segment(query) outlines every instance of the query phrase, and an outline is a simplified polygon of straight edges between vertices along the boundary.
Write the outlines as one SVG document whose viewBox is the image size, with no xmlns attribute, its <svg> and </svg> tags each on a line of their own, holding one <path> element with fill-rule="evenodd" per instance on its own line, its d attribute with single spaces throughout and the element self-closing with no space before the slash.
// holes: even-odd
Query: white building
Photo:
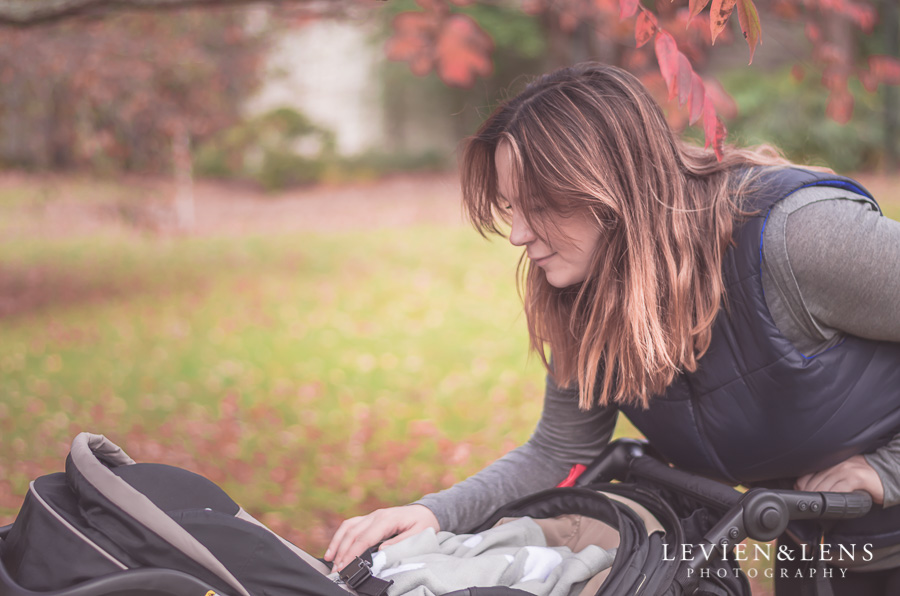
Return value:
<svg viewBox="0 0 900 596">
<path fill-rule="evenodd" d="M 364 16 L 342 21 L 319 19 L 287 30 L 274 42 L 268 59 L 266 80 L 259 92 L 248 104 L 248 112 L 258 114 L 279 107 L 291 107 L 303 113 L 318 125 L 331 130 L 336 134 L 338 152 L 343 155 L 353 155 L 369 150 L 390 150 L 421 151 L 432 149 L 445 151 L 453 147 L 452 115 L 434 114 L 434 106 L 413 106 L 403 109 L 402 122 L 388 116 L 385 106 L 381 68 L 386 59 L 383 47 L 376 40 L 377 24 L 372 12 Z"/>
</svg>

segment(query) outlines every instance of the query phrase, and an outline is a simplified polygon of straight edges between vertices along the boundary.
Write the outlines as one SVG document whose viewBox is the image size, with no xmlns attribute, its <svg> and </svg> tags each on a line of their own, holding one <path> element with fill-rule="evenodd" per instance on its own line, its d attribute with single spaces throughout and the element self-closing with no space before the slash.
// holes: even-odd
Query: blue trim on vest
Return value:
<svg viewBox="0 0 900 596">
<path fill-rule="evenodd" d="M 800 352 L 800 356 L 807 360 L 811 360 L 828 352 L 843 345 L 846 340 L 846 335 L 841 341 L 834 345 L 816 354 L 808 356 Z"/>
<path fill-rule="evenodd" d="M 815 182 L 806 184 L 796 189 L 792 193 L 803 188 L 814 187 L 821 187 L 821 186 L 838 188 L 868 197 L 874 201 L 874 197 L 864 188 L 848 180 L 825 180 L 823 181 Z"/>
</svg>

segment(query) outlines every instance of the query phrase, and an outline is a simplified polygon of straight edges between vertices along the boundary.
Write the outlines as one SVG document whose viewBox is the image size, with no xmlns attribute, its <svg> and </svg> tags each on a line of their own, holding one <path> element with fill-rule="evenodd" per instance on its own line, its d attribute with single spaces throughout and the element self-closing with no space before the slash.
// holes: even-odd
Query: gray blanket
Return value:
<svg viewBox="0 0 900 596">
<path fill-rule="evenodd" d="M 541 528 L 529 518 L 522 518 L 498 526 L 478 534 L 457 534 L 428 530 L 385 548 L 374 555 L 372 573 L 378 577 L 395 581 L 388 591 L 389 596 L 438 596 L 456 590 L 471 587 L 507 586 L 527 591 L 540 596 L 569 596 L 578 593 L 590 578 L 612 565 L 615 549 L 607 550 L 591 545 L 575 554 L 568 547 L 548 547 Z"/>
</svg>

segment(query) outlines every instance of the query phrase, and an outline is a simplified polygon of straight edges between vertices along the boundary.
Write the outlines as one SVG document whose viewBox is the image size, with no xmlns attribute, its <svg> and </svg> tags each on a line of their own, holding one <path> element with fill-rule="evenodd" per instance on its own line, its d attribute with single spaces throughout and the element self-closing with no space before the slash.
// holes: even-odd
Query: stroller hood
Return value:
<svg viewBox="0 0 900 596">
<path fill-rule="evenodd" d="M 174 569 L 194 576 L 222 593 L 237 596 L 291 594 L 326 596 L 348 596 L 346 592 L 330 581 L 285 542 L 246 514 L 227 494 L 209 480 L 186 470 L 161 464 L 136 463 L 104 436 L 82 432 L 74 439 L 64 472 L 43 476 L 32 482 L 14 526 L 0 545 L 0 557 L 13 579 L 25 588 L 38 591 L 59 590 L 93 578 L 123 570 L 146 567 Z"/>
</svg>

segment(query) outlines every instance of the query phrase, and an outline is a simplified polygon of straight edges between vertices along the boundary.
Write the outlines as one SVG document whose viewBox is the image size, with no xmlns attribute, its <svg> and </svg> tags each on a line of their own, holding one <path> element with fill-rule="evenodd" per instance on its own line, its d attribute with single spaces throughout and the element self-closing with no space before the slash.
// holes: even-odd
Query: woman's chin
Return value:
<svg viewBox="0 0 900 596">
<path fill-rule="evenodd" d="M 554 287 L 560 289 L 566 288 L 580 283 L 581 279 L 576 279 L 571 276 L 560 273 L 548 272 L 545 271 L 545 276 L 549 284 Z"/>
</svg>

